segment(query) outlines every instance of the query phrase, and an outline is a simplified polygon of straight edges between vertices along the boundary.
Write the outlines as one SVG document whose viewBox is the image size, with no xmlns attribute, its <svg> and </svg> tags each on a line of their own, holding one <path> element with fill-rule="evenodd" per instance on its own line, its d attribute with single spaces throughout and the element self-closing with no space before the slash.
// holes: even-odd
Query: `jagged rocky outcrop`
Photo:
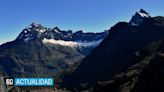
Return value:
<svg viewBox="0 0 164 92">
<path fill-rule="evenodd" d="M 82 31 L 73 32 L 70 30 L 67 31 L 61 30 L 57 27 L 53 28 L 54 29 L 47 28 L 41 25 L 42 24 L 33 23 L 32 24 L 23 30 L 17 38 L 16 40 L 24 40 L 25 42 L 35 39 L 41 39 L 39 40 L 48 39 L 61 40 L 68 41 L 83 42 L 89 42 L 101 40 L 107 36 L 108 32 L 109 31 L 106 31 L 98 33 L 93 33 L 91 32 L 85 33 L 81 30 Z"/>
<path fill-rule="evenodd" d="M 148 12 L 144 11 L 146 10 L 141 9 L 140 11 L 135 13 L 135 14 L 130 21 L 129 24 L 133 26 L 137 26 L 141 24 L 142 22 L 151 17 Z"/>
</svg>

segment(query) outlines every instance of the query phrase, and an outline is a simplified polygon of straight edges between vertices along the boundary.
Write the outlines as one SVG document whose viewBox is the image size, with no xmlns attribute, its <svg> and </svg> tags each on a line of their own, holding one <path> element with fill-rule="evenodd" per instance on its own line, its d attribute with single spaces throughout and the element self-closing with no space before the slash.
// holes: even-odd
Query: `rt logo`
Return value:
<svg viewBox="0 0 164 92">
<path fill-rule="evenodd" d="M 14 80 L 12 79 L 7 79 L 5 80 L 6 84 L 6 85 L 11 86 L 13 86 L 14 82 Z"/>
</svg>

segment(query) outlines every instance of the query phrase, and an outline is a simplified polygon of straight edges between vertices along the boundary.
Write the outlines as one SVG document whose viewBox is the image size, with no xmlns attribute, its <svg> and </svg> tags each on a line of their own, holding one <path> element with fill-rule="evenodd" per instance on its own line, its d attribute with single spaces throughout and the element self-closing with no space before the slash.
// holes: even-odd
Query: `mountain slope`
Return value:
<svg viewBox="0 0 164 92">
<path fill-rule="evenodd" d="M 0 64 L 1 69 L 6 75 L 14 77 L 15 76 L 51 76 L 49 75 L 54 74 L 58 71 L 63 68 L 68 67 L 68 65 L 72 65 L 70 64 L 76 62 L 85 56 L 81 54 L 75 49 L 70 47 L 61 46 L 55 45 L 57 46 L 52 46 L 44 45 L 40 42 L 37 40 L 27 43 L 17 42 L 12 42 L 8 44 L 4 45 L 1 46 L 0 51 Z M 44 74 L 48 73 L 47 74 L 47 75 Z M 63 49 L 60 49 L 61 48 Z"/>
<path fill-rule="evenodd" d="M 0 70 L 2 74 L 0 75 L 3 75 L 13 77 L 20 77 L 24 76 L 29 77 L 34 77 L 32 76 L 38 77 L 51 76 L 64 69 L 66 69 L 70 67 L 75 63 L 80 63 L 81 59 L 88 55 L 92 49 L 96 47 L 107 34 L 107 32 L 97 33 L 83 33 L 82 31 L 73 33 L 70 31 L 63 31 L 58 29 L 57 27 L 53 29 L 46 28 L 39 24 L 33 23 L 31 25 L 23 30 L 17 38 L 17 39 L 11 42 L 6 43 L 0 46 Z M 58 42 L 59 43 L 54 43 L 54 42 Z M 85 43 L 85 45 L 82 44 Z M 60 42 L 62 41 L 63 43 Z"/>
<path fill-rule="evenodd" d="M 163 19 L 164 19 L 163 17 L 153 17 L 155 18 L 149 17 L 145 18 L 144 20 L 141 15 L 141 19 L 139 17 L 139 20 L 143 19 L 140 23 L 136 26 L 137 25 L 132 25 L 130 21 L 130 23 L 122 22 L 120 22 L 113 27 L 109 30 L 109 35 L 104 39 L 100 45 L 93 50 L 89 56 L 87 56 L 81 64 L 75 71 L 72 75 L 66 78 L 62 86 L 72 90 L 76 88 L 76 89 L 81 90 L 88 88 L 94 85 L 97 81 L 101 81 L 105 80 L 110 79 L 117 74 L 120 73 L 132 65 L 138 62 L 138 61 L 133 60 L 135 56 L 135 53 L 154 41 L 156 41 L 164 38 L 164 28 L 163 23 L 164 23 Z M 131 21 L 134 20 L 134 15 L 132 19 Z M 143 12 L 142 10 L 139 12 Z"/>
<path fill-rule="evenodd" d="M 143 49 L 137 52 L 137 53 L 134 59 L 133 60 L 138 61 L 137 63 L 129 67 L 123 72 L 114 76 L 111 80 L 102 82 L 99 82 L 94 88 L 93 92 L 100 92 L 104 91 L 117 92 L 163 92 L 164 90 L 163 86 L 164 78 L 163 80 L 164 75 L 163 68 L 164 63 L 163 62 L 163 52 L 164 40 L 158 40 L 160 41 L 156 41 L 147 46 Z"/>
</svg>

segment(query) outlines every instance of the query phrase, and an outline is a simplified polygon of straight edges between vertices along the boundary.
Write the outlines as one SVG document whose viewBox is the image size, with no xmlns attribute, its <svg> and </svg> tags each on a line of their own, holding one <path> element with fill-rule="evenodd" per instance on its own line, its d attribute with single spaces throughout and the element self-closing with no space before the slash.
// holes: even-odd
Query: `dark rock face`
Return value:
<svg viewBox="0 0 164 92">
<path fill-rule="evenodd" d="M 72 90 L 76 88 L 76 89 L 81 90 L 86 89 L 94 85 L 98 81 L 102 81 L 113 78 L 116 74 L 120 73 L 132 65 L 136 64 L 140 60 L 134 60 L 136 52 L 144 48 L 148 45 L 154 41 L 156 41 L 160 40 L 164 38 L 164 29 L 163 25 L 164 21 L 163 22 L 164 17 L 157 17 L 153 18 L 148 18 L 145 20 L 141 22 L 143 23 L 137 26 L 129 25 L 129 23 L 121 22 L 117 24 L 109 30 L 109 34 L 103 41 L 100 45 L 93 50 L 89 56 L 87 56 L 81 64 L 75 71 L 72 75 L 66 78 L 62 86 Z M 81 85 L 86 84 L 85 88 Z M 140 12 L 143 13 L 142 9 Z M 112 91 L 110 92 L 114 92 L 116 91 Z M 122 91 L 118 91 L 116 92 L 120 92 Z"/>
<path fill-rule="evenodd" d="M 104 92 L 108 91 L 113 92 L 151 92 L 164 91 L 163 83 L 164 81 L 163 76 L 164 78 L 163 65 L 164 65 L 163 62 L 164 58 L 163 57 L 163 49 L 164 43 L 163 39 L 158 41 L 153 42 L 147 46 L 143 49 L 137 52 L 138 53 L 133 60 L 136 61 L 136 60 L 139 61 L 135 64 L 129 67 L 124 71 L 116 75 L 111 79 L 110 80 L 97 83 L 95 87 L 94 88 L 93 92 Z"/>
<path fill-rule="evenodd" d="M 136 85 L 132 91 L 133 92 L 154 92 L 158 91 L 161 92 L 159 91 L 163 92 L 164 90 L 163 83 L 164 85 L 164 78 L 163 80 L 164 74 L 164 67 L 163 69 L 164 64 L 163 60 L 164 60 L 163 56 L 156 56 L 151 62 L 143 71 L 139 77 L 139 79 L 137 83 L 136 84 Z"/>
</svg>

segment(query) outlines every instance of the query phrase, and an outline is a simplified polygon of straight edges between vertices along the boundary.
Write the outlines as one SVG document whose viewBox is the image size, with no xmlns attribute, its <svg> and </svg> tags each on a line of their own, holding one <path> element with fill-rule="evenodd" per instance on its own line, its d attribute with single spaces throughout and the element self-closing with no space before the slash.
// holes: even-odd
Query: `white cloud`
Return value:
<svg viewBox="0 0 164 92">
<path fill-rule="evenodd" d="M 0 41 L 0 45 L 1 45 L 5 42 Z"/>
<path fill-rule="evenodd" d="M 76 47 L 79 46 L 96 46 L 100 44 L 102 40 L 95 41 L 87 42 L 80 42 L 68 41 L 60 40 L 48 39 L 44 38 L 42 41 L 42 43 L 49 44 L 56 44 L 64 46 Z"/>
</svg>

